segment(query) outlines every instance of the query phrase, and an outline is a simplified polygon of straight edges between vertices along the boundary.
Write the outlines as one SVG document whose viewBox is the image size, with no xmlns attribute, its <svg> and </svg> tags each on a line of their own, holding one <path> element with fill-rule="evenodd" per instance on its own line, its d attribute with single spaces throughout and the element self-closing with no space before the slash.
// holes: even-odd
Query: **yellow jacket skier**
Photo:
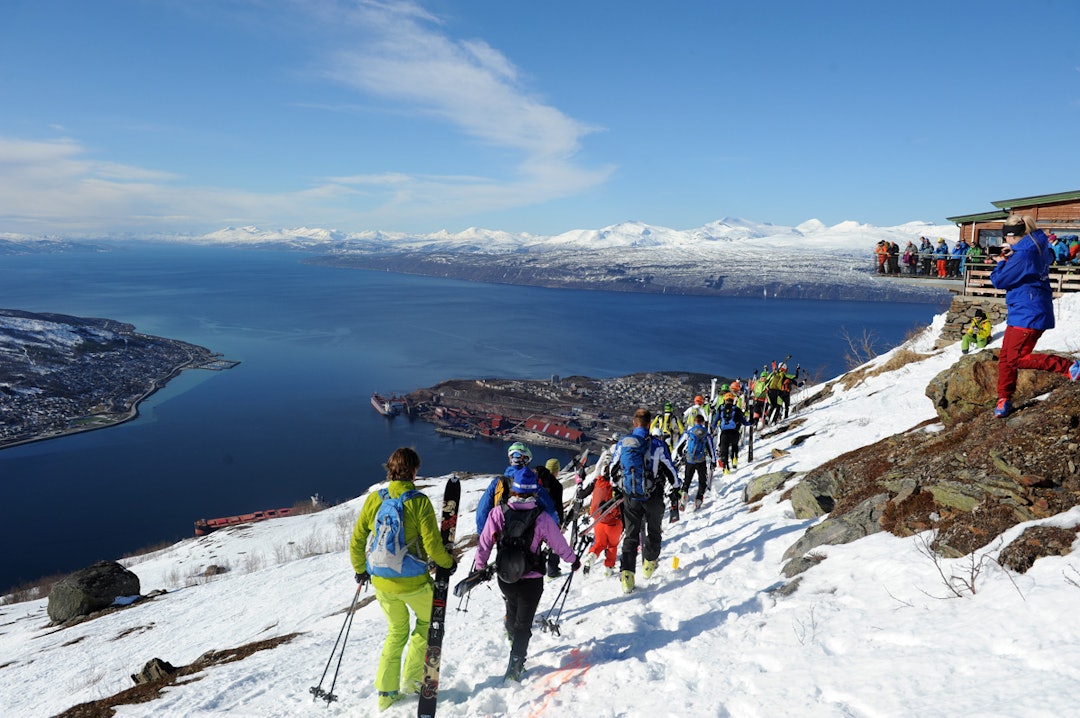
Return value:
<svg viewBox="0 0 1080 718">
<path fill-rule="evenodd" d="M 386 489 L 370 492 L 355 525 L 350 545 L 350 558 L 359 584 L 370 578 L 377 599 L 387 619 L 388 629 L 374 683 L 379 694 L 379 710 L 384 710 L 405 695 L 418 692 L 422 682 L 434 591 L 432 578 L 427 569 L 428 557 L 443 568 L 454 568 L 455 560 L 442 543 L 438 520 L 429 498 L 415 489 L 414 483 L 421 459 L 412 448 L 402 447 L 394 452 L 385 465 L 389 484 Z M 408 493 L 402 504 L 401 523 L 409 556 L 397 568 L 402 570 L 376 568 L 373 557 L 378 551 L 377 546 L 369 546 L 369 536 L 376 537 L 376 521 L 384 502 L 384 491 L 387 499 L 397 499 Z M 410 608 L 416 617 L 415 625 L 410 632 Z M 407 643 L 408 647 L 402 674 L 401 657 Z M 374 575 L 375 570 L 385 575 Z"/>
</svg>

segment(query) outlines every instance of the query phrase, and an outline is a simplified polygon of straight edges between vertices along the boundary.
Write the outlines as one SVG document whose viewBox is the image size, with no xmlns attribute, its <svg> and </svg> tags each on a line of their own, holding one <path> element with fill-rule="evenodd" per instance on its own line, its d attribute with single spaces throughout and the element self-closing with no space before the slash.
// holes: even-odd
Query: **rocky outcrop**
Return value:
<svg viewBox="0 0 1080 718">
<path fill-rule="evenodd" d="M 1069 554 L 1077 538 L 1077 527 L 1069 529 L 1047 526 L 1036 526 L 1025 529 L 1020 536 L 1002 550 L 998 559 L 1000 564 L 1018 573 L 1025 573 L 1034 563 L 1036 559 L 1052 555 L 1063 556 Z"/>
<path fill-rule="evenodd" d="M 993 409 L 997 399 L 998 350 L 985 350 L 972 355 L 963 357 L 955 364 L 933 378 L 926 389 L 926 396 L 932 400 L 940 418 L 946 426 L 952 426 L 981 412 L 987 412 Z M 1062 382 L 1062 378 L 1046 372 L 1020 371 L 1018 377 L 1014 404 L 1045 393 Z"/>
<path fill-rule="evenodd" d="M 85 616 L 113 605 L 117 598 L 139 596 L 140 592 L 140 582 L 138 577 L 118 563 L 103 561 L 84 569 L 74 572 L 55 584 L 49 593 L 47 611 L 50 620 L 55 624 L 61 624 L 82 616 Z"/>
<path fill-rule="evenodd" d="M 902 536 L 934 529 L 932 549 L 947 557 L 965 556 L 989 544 L 1018 523 L 1054 516 L 1080 503 L 1080 386 L 1054 374 L 1021 371 L 1015 413 L 1005 421 L 994 417 L 991 410 L 996 396 L 997 355 L 986 351 L 965 358 L 933 379 L 926 392 L 936 405 L 943 425 L 922 425 L 840 456 L 805 474 L 789 492 L 795 516 L 804 520 L 825 516 L 784 553 L 784 575 L 791 577 L 823 560 L 812 550 L 824 545 L 846 543 L 881 530 Z M 1031 529 L 1001 553 L 1001 562 L 1017 571 L 1024 570 L 1039 556 L 1067 552 L 1075 539 L 1073 529 Z M 750 483 L 743 497 L 749 501 L 761 499 L 761 491 L 789 486 L 791 477 L 768 474 Z"/>
</svg>

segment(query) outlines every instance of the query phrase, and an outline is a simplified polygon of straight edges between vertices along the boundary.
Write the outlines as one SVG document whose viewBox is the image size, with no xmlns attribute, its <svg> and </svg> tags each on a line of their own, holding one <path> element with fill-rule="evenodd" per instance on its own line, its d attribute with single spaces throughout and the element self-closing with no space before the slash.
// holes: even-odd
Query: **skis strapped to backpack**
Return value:
<svg viewBox="0 0 1080 718">
<path fill-rule="evenodd" d="M 449 588 L 450 570 L 436 566 L 433 600 L 423 678 L 418 709 L 418 718 L 431 718 L 435 715 L 441 664 L 441 651 L 445 625 L 447 599 Z M 440 525 L 441 539 L 449 552 L 453 549 L 461 490 L 460 483 L 456 475 L 450 478 L 445 487 L 442 505 Z"/>
<path fill-rule="evenodd" d="M 561 530 L 565 530 L 567 524 L 571 526 L 571 533 L 570 544 L 573 545 L 577 538 L 578 534 L 578 519 L 582 511 L 584 497 L 582 491 L 586 474 L 586 465 L 589 453 L 588 449 L 585 449 L 575 462 L 576 473 L 575 476 L 574 497 L 570 513 L 566 518 Z"/>
</svg>

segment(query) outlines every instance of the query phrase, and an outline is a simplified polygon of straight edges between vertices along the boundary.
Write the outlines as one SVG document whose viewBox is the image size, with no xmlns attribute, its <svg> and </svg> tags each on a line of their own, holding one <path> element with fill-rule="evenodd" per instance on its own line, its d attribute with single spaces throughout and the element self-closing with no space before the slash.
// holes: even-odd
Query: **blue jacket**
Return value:
<svg viewBox="0 0 1080 718">
<path fill-rule="evenodd" d="M 1063 264 L 1067 263 L 1070 258 L 1070 250 L 1068 244 L 1060 239 L 1056 243 L 1052 248 L 1058 263 Z"/>
<path fill-rule="evenodd" d="M 1049 269 L 1054 256 L 1045 233 L 1041 230 L 1036 230 L 1013 245 L 1013 253 L 1005 260 L 997 263 L 990 275 L 991 282 L 995 288 L 1006 290 L 1006 302 L 1008 310 L 1007 324 L 1011 326 L 1040 330 L 1054 328 L 1053 296 L 1049 280 Z"/>
<path fill-rule="evenodd" d="M 494 506 L 496 490 L 499 482 L 505 480 L 507 484 L 505 497 L 509 498 L 509 484 L 512 480 L 513 475 L 518 467 L 508 466 L 504 473 L 503 477 L 497 477 L 491 481 L 479 501 L 476 510 L 476 522 L 478 535 L 482 532 L 486 524 L 488 516 Z M 540 486 L 537 492 L 537 499 L 539 504 L 544 510 L 558 524 L 558 516 L 553 499 L 544 487 Z"/>
</svg>

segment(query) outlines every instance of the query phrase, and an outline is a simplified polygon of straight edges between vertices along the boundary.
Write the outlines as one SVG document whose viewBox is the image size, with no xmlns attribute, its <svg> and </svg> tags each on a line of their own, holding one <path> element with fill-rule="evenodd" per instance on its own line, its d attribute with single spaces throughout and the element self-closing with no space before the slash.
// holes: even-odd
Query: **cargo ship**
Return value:
<svg viewBox="0 0 1080 718">
<path fill-rule="evenodd" d="M 294 508 L 279 508 L 220 518 L 195 520 L 194 524 L 196 536 L 203 536 L 221 528 L 257 522 L 269 519 L 287 516 L 294 513 Z"/>
<path fill-rule="evenodd" d="M 384 416 L 389 417 L 393 417 L 401 413 L 403 406 L 403 402 L 397 398 L 392 396 L 388 398 L 374 392 L 371 397 L 371 403 L 374 409 Z"/>
</svg>

